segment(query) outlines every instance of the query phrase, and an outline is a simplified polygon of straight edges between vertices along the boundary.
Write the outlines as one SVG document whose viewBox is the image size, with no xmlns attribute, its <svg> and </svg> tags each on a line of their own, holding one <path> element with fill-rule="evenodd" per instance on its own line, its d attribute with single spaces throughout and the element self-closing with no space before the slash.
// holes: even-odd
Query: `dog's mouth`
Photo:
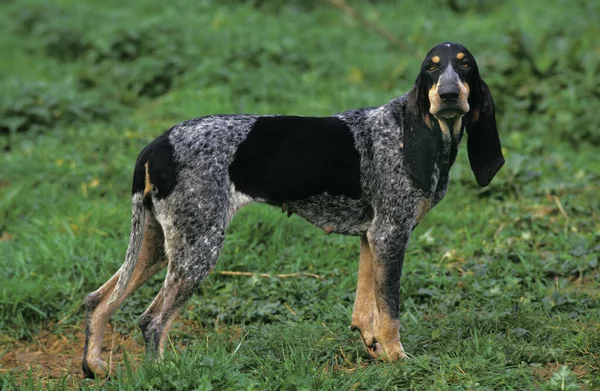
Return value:
<svg viewBox="0 0 600 391">
<path fill-rule="evenodd" d="M 438 111 L 436 114 L 437 117 L 441 117 L 447 119 L 452 119 L 465 114 L 463 111 L 458 108 L 454 107 L 449 107 L 451 108 L 446 108 Z"/>
</svg>

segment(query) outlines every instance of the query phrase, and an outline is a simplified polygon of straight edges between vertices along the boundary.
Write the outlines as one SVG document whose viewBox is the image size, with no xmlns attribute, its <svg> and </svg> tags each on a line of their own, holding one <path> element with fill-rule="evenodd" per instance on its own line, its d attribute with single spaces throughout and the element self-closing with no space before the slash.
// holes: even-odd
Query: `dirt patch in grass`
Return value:
<svg viewBox="0 0 600 391">
<path fill-rule="evenodd" d="M 533 371 L 534 376 L 541 382 L 546 382 L 551 379 L 554 374 L 558 371 L 563 364 L 554 362 L 550 362 L 539 368 L 535 368 Z M 576 375 L 577 379 L 581 379 L 586 377 L 589 373 L 590 368 L 586 365 L 570 365 L 566 364 L 572 372 Z M 579 389 L 585 390 L 587 389 L 585 384 L 578 384 L 581 388 Z"/>
<path fill-rule="evenodd" d="M 67 386 L 79 386 L 84 379 L 81 367 L 82 356 L 85 339 L 85 324 L 80 324 L 67 329 L 62 326 L 50 325 L 31 341 L 8 341 L 0 352 L 0 375 L 11 373 L 17 376 L 17 381 L 25 383 L 30 379 L 35 382 L 45 383 L 52 380 L 62 379 L 66 376 Z M 114 373 L 118 365 L 123 364 L 126 356 L 133 367 L 142 360 L 145 348 L 131 333 L 121 333 L 115 330 L 112 324 L 108 324 L 105 330 L 102 357 L 111 366 L 111 373 Z M 202 326 L 195 322 L 187 320 L 175 322 L 170 333 L 176 339 L 191 337 L 197 338 L 206 332 Z M 223 328 L 223 332 L 231 332 L 240 336 L 241 330 Z M 184 343 L 176 344 L 179 349 L 184 349 Z"/>
<path fill-rule="evenodd" d="M 66 375 L 70 377 L 83 378 L 81 367 L 82 354 L 85 338 L 83 325 L 74 329 L 73 334 L 63 333 L 59 334 L 49 330 L 41 332 L 35 340 L 25 342 L 21 341 L 9 342 L 7 352 L 0 357 L 0 373 L 6 373 L 10 372 L 25 377 L 30 373 L 32 378 L 40 381 L 61 378 Z M 128 335 L 117 333 L 110 324 L 106 328 L 103 352 L 103 358 L 110 361 L 112 371 L 114 371 L 117 365 L 123 363 L 125 351 L 128 357 L 141 356 L 144 348 Z"/>
</svg>

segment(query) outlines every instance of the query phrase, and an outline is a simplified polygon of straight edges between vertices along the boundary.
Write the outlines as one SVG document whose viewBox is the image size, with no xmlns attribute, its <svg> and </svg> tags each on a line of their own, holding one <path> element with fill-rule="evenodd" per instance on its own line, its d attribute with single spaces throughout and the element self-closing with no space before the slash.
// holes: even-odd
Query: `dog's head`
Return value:
<svg viewBox="0 0 600 391">
<path fill-rule="evenodd" d="M 471 53 L 463 46 L 456 43 L 446 42 L 436 46 L 429 51 L 424 60 L 414 86 L 410 91 L 405 115 L 404 152 L 404 165 L 413 178 L 424 191 L 429 191 L 435 160 L 440 152 L 443 132 L 448 132 L 451 139 L 457 143 L 462 136 L 462 130 L 466 128 L 468 139 L 467 145 L 470 164 L 479 185 L 486 187 L 504 163 L 500 142 L 496 126 L 494 105 L 491 92 L 480 76 L 477 64 Z"/>
</svg>

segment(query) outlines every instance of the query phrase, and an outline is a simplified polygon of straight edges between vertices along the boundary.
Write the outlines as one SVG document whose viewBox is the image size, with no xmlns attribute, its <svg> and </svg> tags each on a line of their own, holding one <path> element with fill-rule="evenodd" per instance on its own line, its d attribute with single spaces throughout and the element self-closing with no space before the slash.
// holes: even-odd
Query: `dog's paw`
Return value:
<svg viewBox="0 0 600 391">
<path fill-rule="evenodd" d="M 368 355 L 373 359 L 377 359 L 383 351 L 381 346 L 374 337 L 372 330 L 367 331 L 364 329 L 353 323 L 351 326 L 351 330 L 354 331 L 358 330 L 362 340 L 364 348 Z"/>
<path fill-rule="evenodd" d="M 384 361 L 391 362 L 398 361 L 398 360 L 407 358 L 407 356 L 402 345 L 399 341 L 395 341 L 395 342 L 387 344 L 381 344 L 381 352 L 378 357 L 380 359 Z"/>
<path fill-rule="evenodd" d="M 82 363 L 82 368 L 84 376 L 91 379 L 98 378 L 106 378 L 109 372 L 107 363 L 102 360 L 98 358 L 93 359 L 84 359 Z"/>
<path fill-rule="evenodd" d="M 372 339 L 372 341 L 368 346 L 365 342 L 365 348 L 367 352 L 371 358 L 376 359 L 380 358 L 383 352 L 383 348 L 381 344 L 374 339 Z"/>
</svg>

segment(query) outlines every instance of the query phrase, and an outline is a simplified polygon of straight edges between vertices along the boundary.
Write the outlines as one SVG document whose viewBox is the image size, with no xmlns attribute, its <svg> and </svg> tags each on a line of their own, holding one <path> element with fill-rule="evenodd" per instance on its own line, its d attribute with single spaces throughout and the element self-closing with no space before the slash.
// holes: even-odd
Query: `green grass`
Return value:
<svg viewBox="0 0 600 391">
<path fill-rule="evenodd" d="M 561 1 L 462 1 L 456 13 L 443 1 L 351 2 L 365 17 L 399 37 L 405 47 L 394 46 L 326 2 L 171 1 L 102 2 L 14 0 L 0 4 L 0 228 L 0 381 L 1 389 L 300 389 L 432 389 L 521 390 L 600 389 L 600 216 L 599 103 L 598 3 Z M 83 322 L 82 299 L 116 272 L 125 254 L 130 225 L 130 183 L 134 160 L 143 146 L 175 123 L 196 116 L 228 112 L 326 115 L 355 107 L 380 105 L 410 89 L 425 52 L 445 39 L 461 42 L 473 52 L 497 102 L 497 117 L 507 163 L 487 189 L 477 188 L 463 146 L 453 170 L 448 194 L 413 233 L 404 268 L 401 297 L 401 339 L 411 359 L 392 364 L 368 361 L 357 334 L 348 330 L 357 275 L 358 239 L 326 234 L 300 219 L 263 205 L 249 206 L 233 220 L 217 267 L 183 311 L 171 334 L 172 348 L 162 365 L 147 364 L 133 347 L 108 381 L 84 381 L 78 372 Z M 163 271 L 129 299 L 111 321 L 116 330 L 141 344 L 137 320 L 162 285 Z M 64 373 L 50 373 L 50 365 L 8 359 L 23 350 L 45 343 L 48 334 L 76 353 L 59 356 Z M 310 271 L 323 278 L 225 277 L 223 270 L 276 274 Z"/>
</svg>

